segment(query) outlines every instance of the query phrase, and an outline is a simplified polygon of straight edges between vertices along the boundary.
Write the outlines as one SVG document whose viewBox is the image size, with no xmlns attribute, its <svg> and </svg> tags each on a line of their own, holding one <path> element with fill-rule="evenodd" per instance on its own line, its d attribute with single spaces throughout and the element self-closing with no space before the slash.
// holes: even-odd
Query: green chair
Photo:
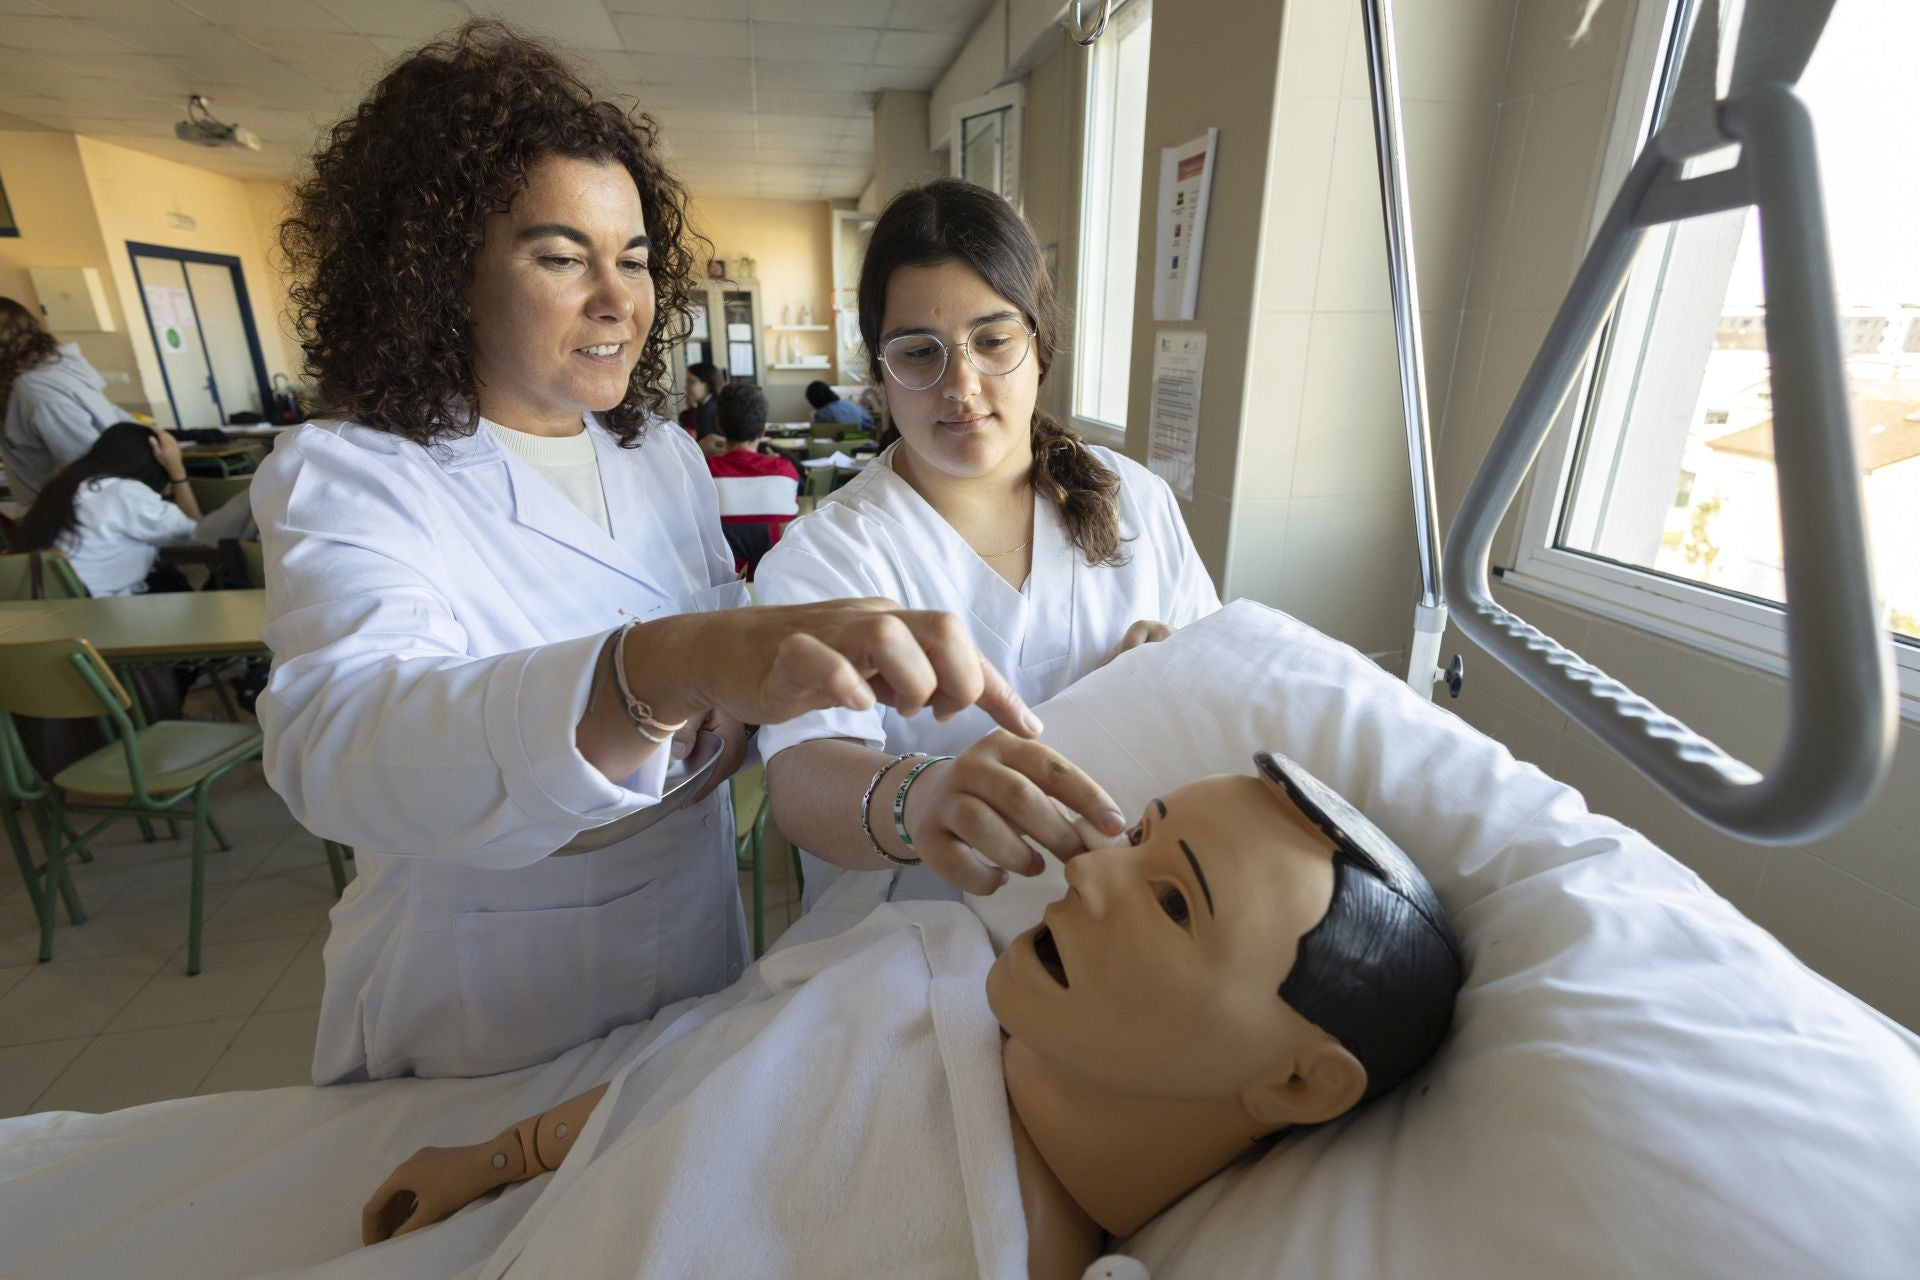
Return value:
<svg viewBox="0 0 1920 1280">
<path fill-rule="evenodd" d="M 8 752 L 11 778 L 37 782 L 11 728 L 11 715 L 22 714 L 56 719 L 94 717 L 104 709 L 116 732 L 117 740 L 66 767 L 52 778 L 43 833 L 62 832 L 67 813 L 104 816 L 78 838 L 83 843 L 120 818 L 184 818 L 189 806 L 193 825 L 187 973 L 200 972 L 205 844 L 210 834 L 223 851 L 232 847 L 210 812 L 211 785 L 238 765 L 260 758 L 263 737 L 257 728 L 237 724 L 166 720 L 136 728 L 128 713 L 133 701 L 93 647 L 82 638 L 0 645 L 0 716 L 8 723 L 0 743 Z M 43 882 L 40 960 L 51 959 L 54 922 L 53 895 L 58 894 L 74 907 L 63 857 L 73 843 L 63 837 L 45 840 L 46 862 L 38 874 Z M 336 895 L 345 889 L 344 867 L 334 847 L 327 848 Z"/>
<path fill-rule="evenodd" d="M 202 513 L 210 513 L 240 493 L 250 491 L 252 475 L 226 476 L 189 475 L 189 486 Z"/>
<path fill-rule="evenodd" d="M 89 594 L 64 555 L 56 551 L 0 553 L 0 600 L 17 601 L 36 599 L 85 599 Z"/>
<path fill-rule="evenodd" d="M 19 821 L 22 812 L 30 816 L 42 848 L 51 848 L 52 788 L 30 767 L 21 767 L 27 756 L 12 717 L 0 711 L 0 819 L 17 862 L 33 911 L 45 934 L 53 908 L 48 890 L 58 891 L 65 902 L 70 923 L 79 925 L 87 918 L 71 878 L 63 876 L 57 886 L 50 883 L 50 862 L 36 863 Z"/>
<path fill-rule="evenodd" d="M 738 870 L 750 872 L 752 877 L 753 953 L 756 959 L 763 953 L 765 945 L 765 908 L 764 835 L 768 806 L 760 781 L 762 771 L 758 766 L 742 770 L 729 780 L 734 811 L 736 835 L 736 865 Z"/>
</svg>

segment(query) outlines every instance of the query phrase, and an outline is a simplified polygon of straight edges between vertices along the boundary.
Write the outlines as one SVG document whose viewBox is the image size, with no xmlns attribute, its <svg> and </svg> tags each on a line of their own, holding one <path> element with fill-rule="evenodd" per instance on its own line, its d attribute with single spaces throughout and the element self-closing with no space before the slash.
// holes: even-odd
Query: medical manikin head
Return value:
<svg viewBox="0 0 1920 1280">
<path fill-rule="evenodd" d="M 986 985 L 992 1009 L 1008 1035 L 1008 1080 L 1017 1106 L 1055 1171 L 1102 1226 L 1121 1234 L 1264 1137 L 1293 1126 L 1325 1122 L 1392 1088 L 1427 1060 L 1445 1035 L 1462 973 L 1457 944 L 1431 888 L 1398 848 L 1343 800 L 1289 761 L 1262 752 L 1253 775 L 1202 778 L 1152 801 L 1124 844 L 1085 853 L 1066 864 L 1067 893 L 995 963 Z M 1105 1136 L 1086 1146 L 1078 1138 L 1105 1118 L 1152 1133 L 1156 1152 L 1193 1143 L 1184 1173 L 1148 1174 L 1143 1186 Z"/>
</svg>

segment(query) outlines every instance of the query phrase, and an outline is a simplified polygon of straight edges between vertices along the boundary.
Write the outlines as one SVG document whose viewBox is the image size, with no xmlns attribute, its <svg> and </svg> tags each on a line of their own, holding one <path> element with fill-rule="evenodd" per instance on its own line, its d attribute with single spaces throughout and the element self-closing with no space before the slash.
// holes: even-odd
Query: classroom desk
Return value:
<svg viewBox="0 0 1920 1280">
<path fill-rule="evenodd" d="M 183 445 L 181 451 L 183 463 L 191 469 L 197 462 L 223 477 L 233 475 L 237 471 L 248 472 L 252 470 L 265 446 L 261 440 L 230 440 L 224 443 Z"/>
<path fill-rule="evenodd" d="M 162 593 L 80 599 L 0 602 L 0 645 L 74 637 L 86 638 L 104 658 L 118 666 L 268 654 L 259 634 L 264 615 L 264 590 Z"/>
</svg>

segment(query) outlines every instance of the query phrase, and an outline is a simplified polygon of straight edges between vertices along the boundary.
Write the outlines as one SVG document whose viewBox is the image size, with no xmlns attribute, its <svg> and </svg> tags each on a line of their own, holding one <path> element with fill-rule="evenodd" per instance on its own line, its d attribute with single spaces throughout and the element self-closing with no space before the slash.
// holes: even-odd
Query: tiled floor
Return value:
<svg viewBox="0 0 1920 1280">
<path fill-rule="evenodd" d="M 0 1117 L 49 1110 L 101 1111 L 196 1094 L 306 1083 L 323 980 L 321 956 L 333 894 L 322 846 L 296 824 L 253 765 L 224 779 L 214 810 L 235 848 L 208 854 L 202 974 L 185 975 L 189 846 L 187 834 L 146 845 L 133 822 L 118 823 L 94 842 L 95 862 L 74 866 L 74 877 L 89 921 L 74 928 L 61 915 L 52 962 L 37 964 L 38 928 L 17 873 L 0 863 Z M 788 846 L 770 829 L 767 856 L 767 934 L 770 942 L 799 914 Z M 747 876 L 741 875 L 742 895 L 751 911 Z"/>
</svg>

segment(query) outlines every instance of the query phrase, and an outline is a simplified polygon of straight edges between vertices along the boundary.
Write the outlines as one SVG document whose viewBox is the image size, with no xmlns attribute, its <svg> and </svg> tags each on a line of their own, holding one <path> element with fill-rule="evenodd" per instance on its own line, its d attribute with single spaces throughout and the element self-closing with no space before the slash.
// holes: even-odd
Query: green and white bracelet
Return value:
<svg viewBox="0 0 1920 1280">
<path fill-rule="evenodd" d="M 893 816 L 896 835 L 904 847 L 913 848 L 913 842 L 907 831 L 904 819 L 904 813 L 909 791 L 914 782 L 921 773 L 934 764 L 955 759 L 948 754 L 928 757 L 917 762 L 906 774 L 896 792 L 893 805 Z"/>
<path fill-rule="evenodd" d="M 874 852 L 883 858 L 898 865 L 907 866 L 919 865 L 919 859 L 902 859 L 892 854 L 883 847 L 871 828 L 870 817 L 870 808 L 873 795 L 882 778 L 897 765 L 904 760 L 926 756 L 925 752 L 910 752 L 892 756 L 871 778 L 860 801 L 860 825 Z"/>
</svg>

